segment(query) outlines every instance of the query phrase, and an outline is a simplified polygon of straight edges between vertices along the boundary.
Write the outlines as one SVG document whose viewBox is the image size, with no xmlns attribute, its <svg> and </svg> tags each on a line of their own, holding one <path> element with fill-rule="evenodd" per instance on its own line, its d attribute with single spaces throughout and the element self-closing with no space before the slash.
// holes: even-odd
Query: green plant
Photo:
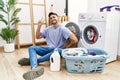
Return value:
<svg viewBox="0 0 120 80">
<path fill-rule="evenodd" d="M 2 22 L 7 26 L 3 28 L 2 27 L 0 34 L 1 37 L 8 43 L 9 43 L 13 42 L 19 31 L 13 27 L 14 25 L 20 21 L 19 18 L 20 17 L 17 17 L 18 12 L 22 11 L 21 10 L 21 8 L 15 8 L 17 9 L 14 8 L 17 2 L 17 0 L 8 0 L 8 2 L 4 2 L 3 0 L 0 0 L 0 21 Z"/>
<path fill-rule="evenodd" d="M 9 43 L 13 42 L 15 38 L 18 33 L 18 30 L 14 29 L 10 29 L 10 27 L 5 27 L 7 28 L 2 28 L 0 35 L 7 43 Z"/>
</svg>

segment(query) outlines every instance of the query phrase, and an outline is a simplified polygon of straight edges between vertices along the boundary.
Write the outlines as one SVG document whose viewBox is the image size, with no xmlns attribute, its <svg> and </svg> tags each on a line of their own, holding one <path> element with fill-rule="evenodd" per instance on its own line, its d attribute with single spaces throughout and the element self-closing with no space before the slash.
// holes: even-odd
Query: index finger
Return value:
<svg viewBox="0 0 120 80">
<path fill-rule="evenodd" d="M 42 23 L 44 20 L 42 16 L 41 21 Z"/>
</svg>

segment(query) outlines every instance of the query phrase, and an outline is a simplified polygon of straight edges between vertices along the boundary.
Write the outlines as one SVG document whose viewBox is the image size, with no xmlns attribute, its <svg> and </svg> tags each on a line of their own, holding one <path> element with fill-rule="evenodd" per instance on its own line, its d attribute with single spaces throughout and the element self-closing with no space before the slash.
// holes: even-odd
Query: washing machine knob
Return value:
<svg viewBox="0 0 120 80">
<path fill-rule="evenodd" d="M 99 37 L 101 38 L 101 34 Z"/>
<path fill-rule="evenodd" d="M 80 15 L 79 18 L 82 19 L 86 19 L 85 15 Z"/>
</svg>

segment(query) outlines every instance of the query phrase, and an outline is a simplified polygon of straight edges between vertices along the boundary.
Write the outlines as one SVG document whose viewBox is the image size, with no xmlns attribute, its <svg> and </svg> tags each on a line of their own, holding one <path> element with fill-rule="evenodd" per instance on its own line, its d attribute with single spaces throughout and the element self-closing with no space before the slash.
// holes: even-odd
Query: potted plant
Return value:
<svg viewBox="0 0 120 80">
<path fill-rule="evenodd" d="M 21 10 L 21 8 L 15 8 L 17 9 L 14 8 L 17 2 L 17 0 L 7 0 L 7 2 L 5 2 L 2 0 L 0 0 L 0 21 L 4 23 L 5 25 L 5 27 L 1 29 L 0 34 L 0 35 L 3 39 L 4 41 L 5 39 L 6 44 L 4 44 L 4 51 L 7 52 L 11 52 L 15 50 L 14 43 L 15 38 L 18 34 L 19 31 L 14 27 L 16 23 L 18 23 L 20 21 L 18 16 L 17 18 L 18 11 L 19 13 Z"/>
</svg>

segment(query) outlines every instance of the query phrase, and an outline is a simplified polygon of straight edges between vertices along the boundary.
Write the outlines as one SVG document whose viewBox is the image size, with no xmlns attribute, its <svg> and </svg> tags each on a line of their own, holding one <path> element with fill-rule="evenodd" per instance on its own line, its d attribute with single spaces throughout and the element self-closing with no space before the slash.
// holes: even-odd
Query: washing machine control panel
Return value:
<svg viewBox="0 0 120 80">
<path fill-rule="evenodd" d="M 105 21 L 106 19 L 106 14 L 104 13 L 80 13 L 78 17 L 78 21 Z M 96 14 L 97 14 L 97 15 L 96 16 Z"/>
</svg>

